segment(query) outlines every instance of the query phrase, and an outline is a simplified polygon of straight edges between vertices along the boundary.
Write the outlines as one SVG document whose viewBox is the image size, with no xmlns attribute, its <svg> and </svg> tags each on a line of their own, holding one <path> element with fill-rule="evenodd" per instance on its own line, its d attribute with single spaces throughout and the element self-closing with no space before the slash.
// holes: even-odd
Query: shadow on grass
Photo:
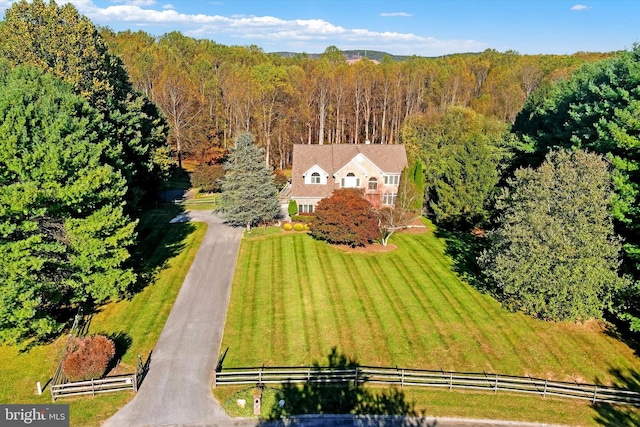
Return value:
<svg viewBox="0 0 640 427">
<path fill-rule="evenodd" d="M 607 426 L 636 426 L 640 425 L 640 408 L 631 405 L 627 405 L 603 403 L 597 403 L 592 406 L 598 414 L 596 420 L 599 424 Z M 618 369 L 611 369 L 611 373 L 615 376 L 614 386 L 620 388 L 637 391 L 640 391 L 640 373 L 634 371 L 624 372 Z"/>
<path fill-rule="evenodd" d="M 196 228 L 189 222 L 183 222 L 169 223 L 173 219 L 184 213 L 184 208 L 174 204 L 169 204 L 165 206 L 145 211 L 142 214 L 136 230 L 138 238 L 138 243 L 132 253 L 130 264 L 138 276 L 137 282 L 129 288 L 128 296 L 132 297 L 154 281 L 158 271 L 165 268 L 169 260 L 179 254 L 184 248 L 184 240 Z"/>
<path fill-rule="evenodd" d="M 436 237 L 443 239 L 446 245 L 445 254 L 451 258 L 453 262 L 452 268 L 458 275 L 462 279 L 478 290 L 484 293 L 489 293 L 495 297 L 499 297 L 499 292 L 483 273 L 477 261 L 482 252 L 489 247 L 489 242 L 487 238 L 482 237 L 478 237 L 468 232 L 455 231 L 451 231 L 440 229 L 436 229 L 435 233 Z"/>
<path fill-rule="evenodd" d="M 413 417 L 417 416 L 413 403 L 406 400 L 403 391 L 395 389 L 366 389 L 359 383 L 352 381 L 341 383 L 329 383 L 326 375 L 319 372 L 314 374 L 312 370 L 310 381 L 301 386 L 294 384 L 284 384 L 276 393 L 275 403 L 268 413 L 268 418 L 267 422 L 300 415 L 315 414 L 388 415 L 401 417 L 395 419 L 393 425 L 412 425 L 403 423 L 403 417 Z M 328 356 L 328 368 L 332 370 L 351 369 L 359 366 L 355 360 L 349 359 L 334 348 Z M 319 364 L 315 362 L 314 367 L 321 368 Z M 326 370 L 327 366 L 321 367 Z"/>
<path fill-rule="evenodd" d="M 115 345 L 115 354 L 107 368 L 105 372 L 109 372 L 117 366 L 119 362 L 126 353 L 131 346 L 133 342 L 132 338 L 128 333 L 121 331 L 110 334 L 106 336 L 113 341 Z"/>
</svg>

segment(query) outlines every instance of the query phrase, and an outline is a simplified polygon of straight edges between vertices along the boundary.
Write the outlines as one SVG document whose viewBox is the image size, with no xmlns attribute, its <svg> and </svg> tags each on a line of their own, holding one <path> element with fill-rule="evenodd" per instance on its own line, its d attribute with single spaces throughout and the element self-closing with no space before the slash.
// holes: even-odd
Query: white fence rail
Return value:
<svg viewBox="0 0 640 427">
<path fill-rule="evenodd" d="M 116 376 L 93 380 L 54 385 L 51 386 L 51 394 L 54 401 L 59 398 L 64 397 L 83 395 L 94 395 L 102 393 L 131 390 L 137 392 L 137 374 L 131 374 L 133 375 Z"/>
<path fill-rule="evenodd" d="M 110 376 L 103 378 L 77 382 L 67 382 L 64 374 L 60 374 L 60 382 L 52 384 L 50 388 L 52 399 L 54 403 L 57 398 L 84 395 L 94 395 L 104 393 L 123 391 L 130 391 L 137 392 L 139 384 L 141 384 L 148 369 L 149 359 L 145 365 L 138 354 L 138 361 L 135 373 L 126 375 Z"/>
<path fill-rule="evenodd" d="M 384 384 L 417 387 L 431 387 L 451 389 L 474 389 L 495 392 L 502 391 L 535 394 L 543 397 L 550 396 L 588 400 L 593 403 L 600 402 L 640 406 L 640 392 L 624 389 L 593 384 L 562 382 L 536 378 L 483 373 L 464 373 L 392 368 L 357 366 L 359 367 L 340 369 L 309 367 L 296 368 L 292 367 L 232 368 L 219 370 L 215 375 L 213 386 L 250 384 L 317 383 L 344 383 L 351 382 Z"/>
</svg>

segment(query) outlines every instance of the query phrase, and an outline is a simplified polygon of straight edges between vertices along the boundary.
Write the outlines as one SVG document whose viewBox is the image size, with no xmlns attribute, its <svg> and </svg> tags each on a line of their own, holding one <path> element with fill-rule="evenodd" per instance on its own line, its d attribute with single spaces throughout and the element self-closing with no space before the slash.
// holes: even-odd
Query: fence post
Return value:
<svg viewBox="0 0 640 427">
<path fill-rule="evenodd" d="M 405 369 L 403 368 L 401 372 L 401 389 L 404 385 L 404 381 Z"/>
<path fill-rule="evenodd" d="M 137 379 L 138 375 L 137 370 L 132 377 L 133 383 L 133 389 L 134 393 L 137 393 Z"/>
<path fill-rule="evenodd" d="M 214 371 L 213 383 L 213 387 L 216 388 L 217 388 L 217 371 Z"/>
<path fill-rule="evenodd" d="M 357 386 L 358 382 L 359 368 L 357 365 L 355 369 L 355 374 L 354 385 Z"/>
<path fill-rule="evenodd" d="M 95 380 L 91 379 L 91 383 L 92 393 L 94 397 L 95 395 L 95 390 L 94 381 Z"/>
<path fill-rule="evenodd" d="M 597 389 L 597 385 L 595 385 L 594 388 L 594 392 L 592 400 L 592 403 L 595 404 L 596 402 Z"/>
<path fill-rule="evenodd" d="M 307 382 L 310 382 L 310 374 L 311 368 L 309 367 L 308 369 Z"/>
<path fill-rule="evenodd" d="M 543 393 L 543 398 L 547 397 L 546 396 L 547 387 L 548 379 L 545 379 L 545 381 Z"/>
<path fill-rule="evenodd" d="M 498 386 L 498 374 L 495 374 L 495 379 L 494 394 L 497 394 Z"/>
<path fill-rule="evenodd" d="M 449 390 L 452 391 L 453 374 L 454 373 L 450 372 L 450 382 L 449 386 L 450 384 Z"/>
</svg>

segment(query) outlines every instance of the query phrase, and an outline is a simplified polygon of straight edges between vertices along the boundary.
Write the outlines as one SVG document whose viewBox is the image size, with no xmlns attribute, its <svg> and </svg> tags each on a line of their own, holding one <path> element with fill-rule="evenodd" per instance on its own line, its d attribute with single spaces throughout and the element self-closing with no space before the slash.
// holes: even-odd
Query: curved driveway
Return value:
<svg viewBox="0 0 640 427">
<path fill-rule="evenodd" d="M 233 423 L 212 397 L 211 388 L 224 326 L 233 275 L 241 237 L 242 229 L 229 227 L 210 212 L 192 211 L 187 213 L 191 220 L 208 223 L 208 229 L 182 286 L 155 348 L 152 353 L 149 371 L 136 396 L 103 425 L 109 427 L 161 426 L 174 425 L 225 425 Z"/>
</svg>

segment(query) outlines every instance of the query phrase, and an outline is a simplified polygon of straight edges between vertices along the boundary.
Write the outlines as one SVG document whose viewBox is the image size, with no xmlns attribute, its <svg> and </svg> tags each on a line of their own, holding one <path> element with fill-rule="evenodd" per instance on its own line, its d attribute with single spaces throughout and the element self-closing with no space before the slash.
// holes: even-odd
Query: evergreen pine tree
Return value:
<svg viewBox="0 0 640 427">
<path fill-rule="evenodd" d="M 248 231 L 255 224 L 276 219 L 279 214 L 280 208 L 273 174 L 265 162 L 263 149 L 255 145 L 253 136 L 249 133 L 243 133 L 236 138 L 235 147 L 231 152 L 228 160 L 225 164 L 225 179 L 222 185 L 222 191 L 216 211 L 226 222 L 236 225 L 245 225 Z"/>
</svg>

